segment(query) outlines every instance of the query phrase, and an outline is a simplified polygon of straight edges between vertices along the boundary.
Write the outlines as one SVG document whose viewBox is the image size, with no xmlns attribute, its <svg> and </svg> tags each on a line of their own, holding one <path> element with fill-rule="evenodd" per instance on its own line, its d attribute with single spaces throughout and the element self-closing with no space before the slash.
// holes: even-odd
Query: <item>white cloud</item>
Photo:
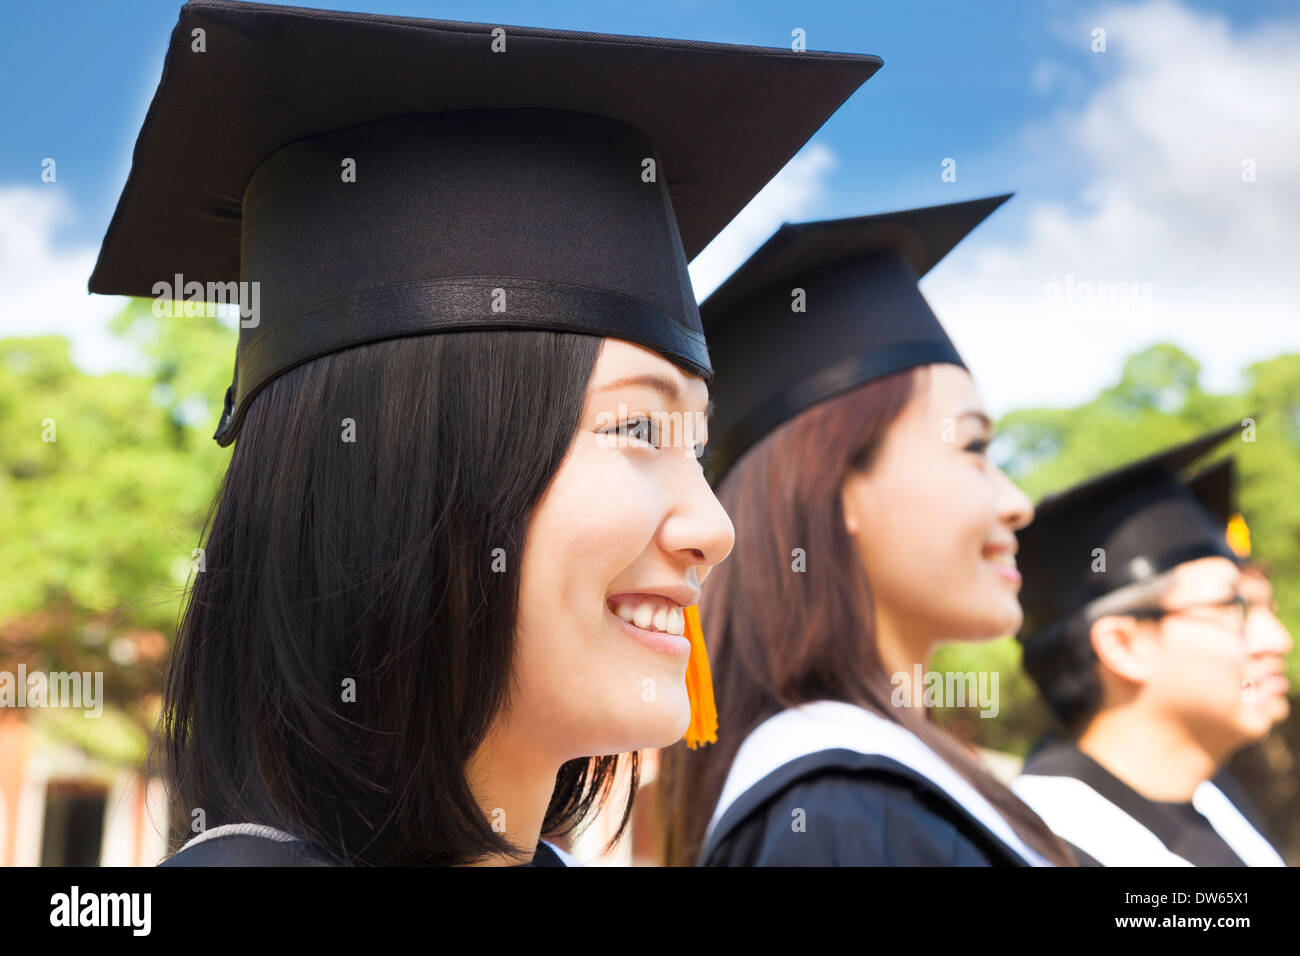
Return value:
<svg viewBox="0 0 1300 956">
<path fill-rule="evenodd" d="M 1026 227 L 1020 240 L 998 246 L 978 241 L 979 232 L 922 282 L 924 292 L 948 328 L 995 414 L 1026 405 L 1077 404 L 1116 379 L 1124 356 L 1155 341 L 1172 341 L 1203 362 L 1207 388 L 1225 390 L 1239 386 L 1239 369 L 1252 361 L 1300 349 L 1300 309 L 1297 305 L 1294 256 L 1300 247 L 1300 182 L 1293 173 L 1300 148 L 1300 114 L 1294 99 L 1300 87 L 1300 28 L 1275 22 L 1235 33 L 1221 17 L 1197 13 L 1168 1 L 1133 7 L 1108 7 L 1087 19 L 1108 29 L 1108 76 L 1081 105 L 1026 133 L 1025 143 L 1054 144 L 1062 163 L 1084 171 L 1079 203 L 1035 202 L 1026 211 Z M 1113 292 L 1135 292 L 1127 309 L 1090 307 L 1084 283 L 1111 283 Z M 1243 162 L 1253 159 L 1257 181 L 1243 182 Z M 1050 163 L 1053 157 L 1036 152 L 1026 163 Z"/>
<path fill-rule="evenodd" d="M 97 248 L 88 246 L 60 247 L 52 239 L 57 229 L 71 220 L 72 210 L 56 184 L 40 187 L 0 187 L 0 337 L 62 334 L 73 340 L 73 359 L 86 371 L 99 372 L 130 366 L 136 358 L 134 351 L 108 333 L 107 322 L 125 306 L 127 298 L 87 294 L 86 283 L 96 260 Z"/>
</svg>

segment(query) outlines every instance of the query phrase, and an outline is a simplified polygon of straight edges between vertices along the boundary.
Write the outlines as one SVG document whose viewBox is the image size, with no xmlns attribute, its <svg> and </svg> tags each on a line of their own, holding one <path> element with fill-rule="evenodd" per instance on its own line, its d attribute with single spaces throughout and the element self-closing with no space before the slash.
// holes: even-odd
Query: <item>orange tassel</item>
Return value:
<svg viewBox="0 0 1300 956">
<path fill-rule="evenodd" d="M 691 650 L 685 677 L 687 690 L 691 706 L 691 721 L 684 739 L 690 749 L 716 742 L 718 723 L 711 676 L 697 605 L 685 608 L 685 633 L 690 642 Z"/>
<path fill-rule="evenodd" d="M 1242 514 L 1233 514 L 1228 523 L 1226 533 L 1226 541 L 1231 550 L 1240 558 L 1248 558 L 1251 553 L 1251 545 L 1249 529 Z"/>
</svg>

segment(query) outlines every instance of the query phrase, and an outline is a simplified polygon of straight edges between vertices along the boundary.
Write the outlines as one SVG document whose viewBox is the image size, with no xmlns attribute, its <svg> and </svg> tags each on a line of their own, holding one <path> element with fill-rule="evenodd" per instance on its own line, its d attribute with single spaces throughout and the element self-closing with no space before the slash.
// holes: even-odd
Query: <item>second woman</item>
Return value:
<svg viewBox="0 0 1300 956">
<path fill-rule="evenodd" d="M 1015 532 L 1032 520 L 1032 505 L 986 456 L 992 430 L 971 376 L 916 286 L 919 279 L 1007 196 L 909 212 L 784 227 L 701 306 L 716 370 L 711 474 L 736 528 L 736 548 L 706 588 L 701 610 L 719 706 L 719 745 L 701 753 L 671 750 L 665 760 L 669 863 L 716 865 L 1047 865 L 1073 862 L 1061 841 L 956 739 L 928 721 L 923 709 L 900 704 L 892 675 L 912 673 L 943 642 L 986 640 L 1014 633 L 1020 624 Z"/>
</svg>

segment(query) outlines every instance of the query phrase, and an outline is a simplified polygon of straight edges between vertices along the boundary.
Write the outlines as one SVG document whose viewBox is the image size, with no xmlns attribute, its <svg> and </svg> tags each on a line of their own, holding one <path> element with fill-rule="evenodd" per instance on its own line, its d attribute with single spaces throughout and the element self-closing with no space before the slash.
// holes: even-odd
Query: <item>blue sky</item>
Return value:
<svg viewBox="0 0 1300 956">
<path fill-rule="evenodd" d="M 1123 210 L 1136 220 L 1160 218 L 1166 238 L 1196 226 L 1235 234 L 1272 209 L 1293 210 L 1297 197 L 1291 152 L 1285 185 L 1264 175 L 1218 219 L 1193 212 L 1214 188 L 1192 154 L 1206 152 L 1197 125 L 1213 121 L 1213 109 L 1201 114 L 1193 47 L 1203 41 L 1224 55 L 1211 92 L 1230 87 L 1239 72 L 1243 92 L 1298 80 L 1289 93 L 1293 112 L 1300 79 L 1286 64 L 1300 51 L 1300 7 L 1280 0 L 1097 5 L 1050 2 L 663 2 L 650 4 L 355 1 L 316 4 L 339 9 L 788 47 L 793 28 L 806 30 L 808 48 L 877 53 L 886 65 L 832 118 L 805 151 L 806 179 L 751 218 L 694 277 L 703 295 L 783 220 L 848 216 L 1015 191 L 1018 196 L 956 251 L 922 287 L 963 314 L 940 312 L 964 353 L 967 345 L 986 357 L 994 409 L 1078 400 L 1113 377 L 1129 337 L 1095 359 L 1101 367 L 1059 383 L 1045 378 L 1017 390 L 1000 386 L 1010 365 L 992 360 L 1025 334 L 1008 326 L 1005 348 L 991 349 L 972 305 L 1003 297 L 1018 255 L 1028 264 L 1022 299 L 1035 300 L 1052 277 L 1089 275 L 1078 242 L 1112 246 L 1134 232 L 1114 219 Z M 127 173 L 132 146 L 160 74 L 165 45 L 180 5 L 172 0 L 85 1 L 8 5 L 0 18 L 0 86 L 6 91 L 0 157 L 0 195 L 14 199 L 16 212 L 0 218 L 2 248 L 42 246 L 50 271 L 86 269 L 69 280 L 84 293 L 85 279 Z M 1097 280 L 1144 280 L 1173 293 L 1169 308 L 1188 295 L 1201 302 L 1205 294 L 1170 268 L 1181 253 L 1174 248 L 1145 262 L 1137 249 L 1092 270 Z M 1217 356 L 1222 365 L 1294 349 L 1280 292 L 1248 307 L 1272 316 L 1250 345 Z M 1268 113 L 1235 134 L 1241 156 L 1286 154 L 1295 121 L 1279 133 Z M 1153 192 L 1137 164 L 1170 161 L 1189 164 L 1184 187 L 1153 207 L 1130 208 Z M 1216 360 L 1211 318 L 1175 320 L 1153 322 L 1151 339 L 1191 328 L 1185 344 L 1198 358 Z M 29 296 L 0 291 L 0 335 L 40 331 Z M 1172 83 L 1186 85 L 1193 102 L 1143 115 L 1132 103 L 1146 96 L 1145 81 L 1158 96 Z M 1045 237 L 1073 229 L 1080 238 L 1044 262 Z M 1090 25 L 1107 28 L 1108 53 L 1099 56 L 1090 49 Z M 940 182 L 940 163 L 946 156 L 958 159 L 958 182 Z M 57 158 L 58 184 L 41 184 L 41 160 Z M 1211 383 L 1231 387 L 1230 369 L 1209 368 Z M 1134 148 L 1132 178 L 1123 167 L 1130 142 L 1157 152 Z M 12 233 L 26 221 L 42 231 L 34 238 Z M 45 275 L 39 263 L 27 263 L 21 275 Z M 1051 347 L 1050 335 L 1023 348 Z M 1223 290 L 1225 309 L 1235 300 L 1231 287 Z M 53 190 L 59 202 L 43 212 Z M 1235 115 L 1231 99 L 1218 106 Z M 1251 295 L 1262 294 L 1247 274 Z"/>
</svg>

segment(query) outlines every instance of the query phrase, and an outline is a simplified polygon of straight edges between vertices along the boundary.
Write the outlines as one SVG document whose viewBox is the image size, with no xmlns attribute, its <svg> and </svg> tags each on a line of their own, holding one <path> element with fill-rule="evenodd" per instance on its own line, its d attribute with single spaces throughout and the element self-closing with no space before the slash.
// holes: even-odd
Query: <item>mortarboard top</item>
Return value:
<svg viewBox="0 0 1300 956">
<path fill-rule="evenodd" d="M 88 285 L 91 292 L 152 297 L 157 283 L 258 282 L 258 324 L 242 324 L 234 380 L 216 438 L 223 446 L 233 441 L 252 397 L 277 375 L 313 358 L 370 341 L 451 329 L 522 328 L 585 332 L 642 343 L 706 380 L 712 373 L 686 266 L 882 62 L 874 56 L 810 52 L 200 0 L 184 5 L 171 38 L 160 82 L 135 146 L 131 170 Z M 355 182 L 344 181 L 344 160 L 355 160 Z"/>
<path fill-rule="evenodd" d="M 1019 598 L 1025 615 L 1020 637 L 1027 647 L 1051 627 L 1071 617 L 1091 601 L 1124 586 L 1154 578 L 1180 564 L 1205 557 L 1218 556 L 1238 560 L 1225 540 L 1224 523 L 1217 509 L 1223 474 L 1218 472 L 1200 484 L 1181 481 L 1178 475 L 1240 428 L 1234 423 L 1185 443 L 1102 474 L 1069 489 L 1043 498 L 1036 508 L 1034 522 L 1018 533 L 1018 563 L 1023 579 Z M 1093 570 L 1097 548 L 1104 549 L 1105 570 Z"/>
<path fill-rule="evenodd" d="M 714 364 L 713 397 L 716 409 L 710 421 L 710 477 L 716 484 L 743 453 L 776 427 L 815 404 L 867 382 L 907 368 L 934 363 L 965 365 L 918 288 L 917 281 L 1010 196 L 1004 196 L 878 215 L 784 225 L 699 307 Z M 796 311 L 795 289 L 803 289 L 803 311 Z"/>
</svg>

